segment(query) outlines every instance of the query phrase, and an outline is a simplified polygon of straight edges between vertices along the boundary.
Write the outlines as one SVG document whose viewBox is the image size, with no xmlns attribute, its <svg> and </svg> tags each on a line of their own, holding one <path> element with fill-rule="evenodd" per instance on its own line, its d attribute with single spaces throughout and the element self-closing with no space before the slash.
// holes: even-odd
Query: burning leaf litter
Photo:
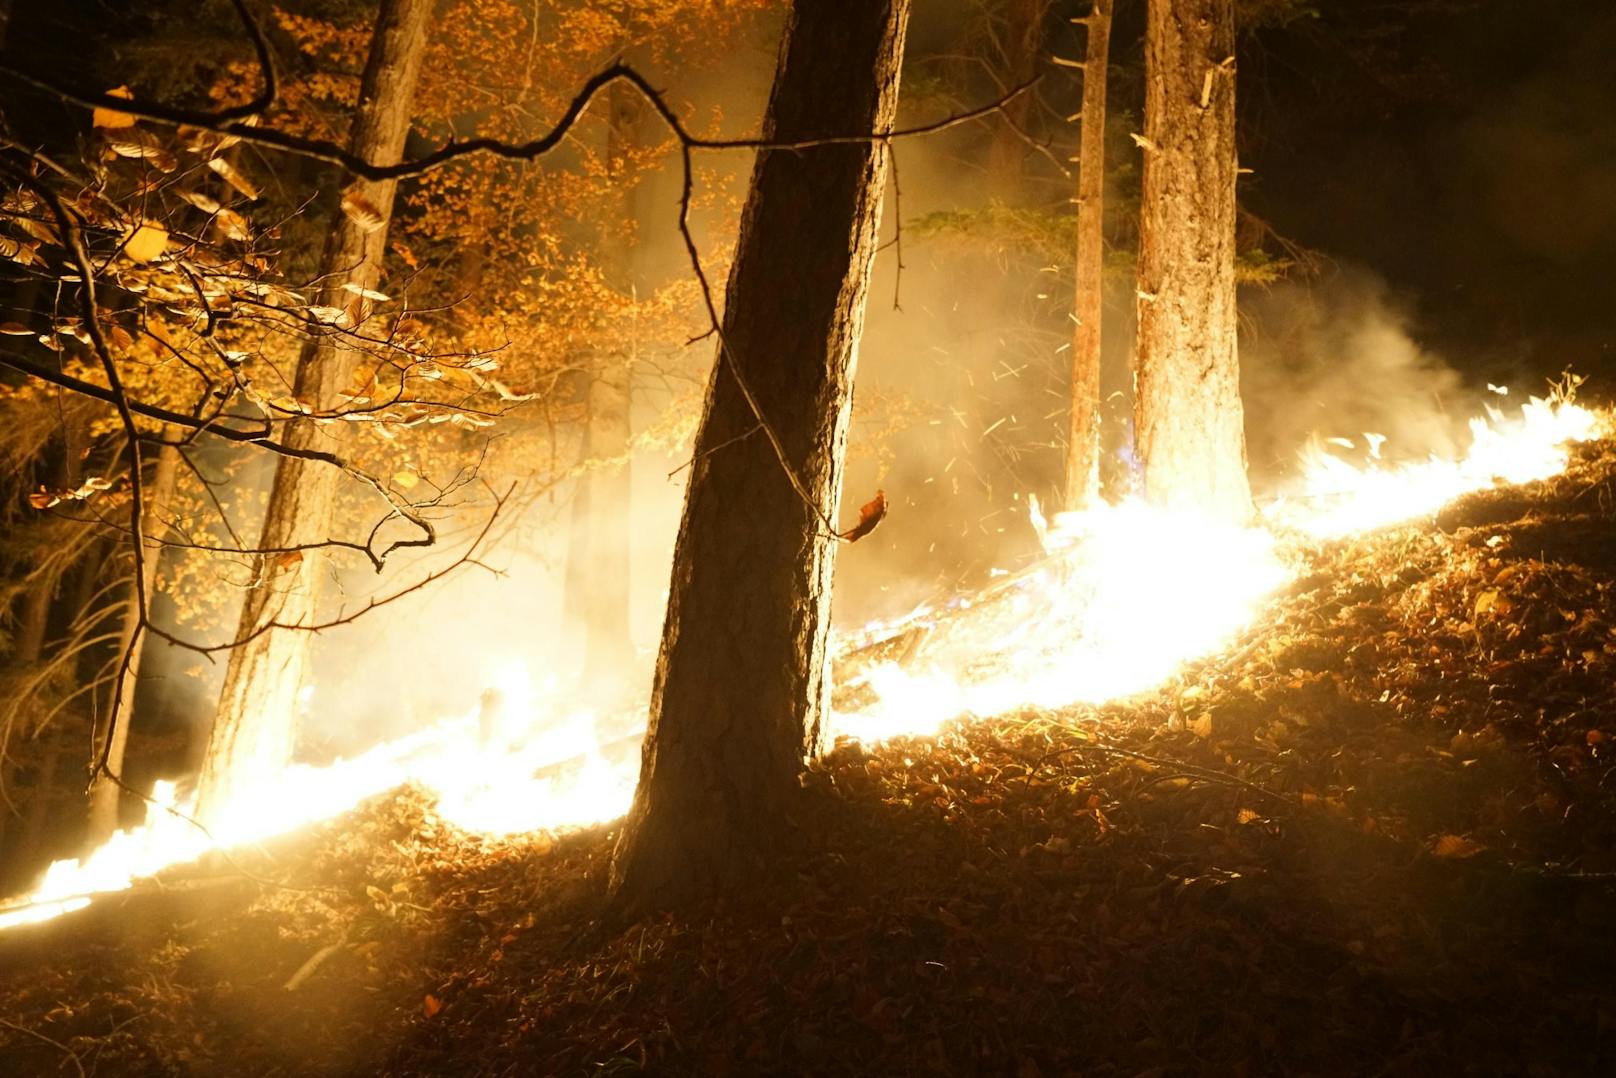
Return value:
<svg viewBox="0 0 1616 1078">
<path fill-rule="evenodd" d="M 1472 423 L 1472 452 L 1462 460 L 1387 467 L 1376 458 L 1362 469 L 1320 451 L 1309 458 L 1302 500 L 1279 503 L 1271 512 L 1278 531 L 1190 518 L 1133 501 L 1045 521 L 1033 505 L 1033 518 L 1049 558 L 944 611 L 925 611 L 873 626 L 843 644 L 834 734 L 873 744 L 902 735 L 931 735 L 962 713 L 988 718 L 1026 707 L 1049 709 L 1121 699 L 1161 685 L 1186 663 L 1216 652 L 1256 619 L 1270 596 L 1292 578 L 1307 546 L 1285 539 L 1287 530 L 1318 537 L 1360 531 L 1429 513 L 1462 492 L 1488 488 L 1502 475 L 1516 482 L 1550 477 L 1564 470 L 1571 445 L 1597 436 L 1603 420 L 1563 395 L 1529 402 L 1515 420 L 1495 409 Z M 329 767 L 292 767 L 279 780 L 225 811 L 211 833 L 197 830 L 171 785 L 159 784 L 147 823 L 119 834 L 87 858 L 53 864 L 40 887 L 12 908 L 0 908 L 0 928 L 47 919 L 82 907 L 93 894 L 126 890 L 136 880 L 218 849 L 257 842 L 348 811 L 366 798 L 411 781 L 433 792 L 441 817 L 470 831 L 499 835 L 578 827 L 614 819 L 628 809 L 637 770 L 636 744 L 644 716 L 602 724 L 595 716 L 536 698 L 522 670 L 506 674 L 505 701 L 492 734 L 486 716 L 460 716 Z M 885 513 L 880 492 L 861 512 L 860 529 L 870 530 Z"/>
<path fill-rule="evenodd" d="M 602 826 L 545 841 L 485 839 L 444 823 L 420 786 L 384 794 L 344 817 L 237 855 L 275 886 L 232 873 L 210 888 L 206 866 L 165 874 L 164 884 L 0 939 L 0 993 L 10 1021 L 47 1039 L 10 1035 L 4 1051 L 26 1071 L 50 1072 L 67 1051 L 118 1074 L 217 1070 L 387 1074 L 644 1071 L 660 1073 L 1132 1074 L 1185 1064 L 1210 1072 L 1608 1072 L 1611 1055 L 1609 967 L 1616 954 L 1616 773 L 1608 750 L 1616 704 L 1616 445 L 1590 443 L 1549 481 L 1472 493 L 1426 524 L 1316 545 L 1232 645 L 1125 702 L 1014 710 L 923 738 L 840 746 L 807 773 L 799 823 L 816 841 L 785 857 L 778 875 L 697 919 L 659 918 L 624 927 L 596 920 L 613 835 Z"/>
</svg>

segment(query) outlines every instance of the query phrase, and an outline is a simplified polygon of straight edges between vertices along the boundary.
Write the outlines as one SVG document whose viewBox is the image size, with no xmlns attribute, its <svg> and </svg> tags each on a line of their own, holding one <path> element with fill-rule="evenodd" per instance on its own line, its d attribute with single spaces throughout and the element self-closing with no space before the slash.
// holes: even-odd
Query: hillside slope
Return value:
<svg viewBox="0 0 1616 1078">
<path fill-rule="evenodd" d="M 1471 495 L 1430 522 L 1316 548 L 1308 571 L 1235 646 L 1153 693 L 1119 704 L 956 723 L 937 739 L 838 748 L 807 775 L 801 805 L 802 849 L 725 907 L 621 927 L 596 921 L 611 829 L 503 842 L 472 839 L 436 821 L 424 796 L 406 789 L 274 846 L 218 859 L 53 922 L 0 935 L 0 1045 L 9 1073 L 228 1074 L 1013 1074 L 1484 1072 L 1589 1073 L 1616 1068 L 1616 611 L 1616 444 L 1589 443 L 1559 479 Z"/>
</svg>

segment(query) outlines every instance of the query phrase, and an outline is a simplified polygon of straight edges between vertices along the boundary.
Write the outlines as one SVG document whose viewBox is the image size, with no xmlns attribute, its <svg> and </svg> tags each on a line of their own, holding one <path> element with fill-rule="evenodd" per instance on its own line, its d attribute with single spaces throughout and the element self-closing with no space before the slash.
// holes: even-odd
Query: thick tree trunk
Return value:
<svg viewBox="0 0 1616 1078">
<path fill-rule="evenodd" d="M 1006 25 L 1002 41 L 1005 91 L 1026 83 L 1037 74 L 1043 43 L 1044 21 L 1052 0 L 1008 0 L 1006 8 Z M 1020 193 L 1023 165 L 1029 150 L 1027 128 L 1034 98 L 1031 94 L 1022 94 L 1005 105 L 1002 116 L 995 124 L 990 148 L 989 171 L 992 193 L 1012 199 Z"/>
<path fill-rule="evenodd" d="M 736 884 L 789 840 L 791 804 L 803 763 L 820 746 L 822 713 L 829 700 L 825 659 L 834 546 L 823 520 L 837 514 L 855 364 L 887 170 L 886 149 L 875 141 L 799 149 L 760 151 L 727 292 L 720 356 L 710 381 L 678 539 L 638 790 L 613 860 L 612 890 L 621 910 L 676 904 Z M 763 131 L 770 140 L 795 140 L 888 131 L 894 121 L 909 0 L 797 0 L 786 27 Z M 731 369 L 736 366 L 783 449 L 784 468 Z"/>
<path fill-rule="evenodd" d="M 1138 277 L 1138 343 L 1135 368 L 1136 430 L 1148 499 L 1159 504 L 1243 522 L 1254 514 L 1246 468 L 1237 350 L 1235 262 L 1235 36 L 1233 0 L 1150 0 L 1146 36 L 1146 112 Z"/>
<path fill-rule="evenodd" d="M 585 629 L 584 675 L 586 684 L 608 705 L 628 687 L 627 673 L 633 668 L 630 611 L 632 472 L 628 457 L 632 434 L 631 401 L 635 337 L 631 326 L 617 326 L 617 336 L 630 344 L 601 352 L 585 375 L 583 458 L 596 463 L 579 478 L 569 539 L 566 604 Z M 625 297 L 637 297 L 636 187 L 629 155 L 637 144 L 644 115 L 643 100 L 629 84 L 616 81 L 608 91 L 607 176 L 618 204 L 599 238 L 599 251 L 607 285 Z"/>
<path fill-rule="evenodd" d="M 1071 413 L 1065 472 L 1065 507 L 1070 510 L 1080 509 L 1097 498 L 1099 477 L 1104 238 L 1105 142 L 1109 43 L 1113 0 L 1095 0 L 1085 23 L 1087 38 L 1084 64 L 1077 206 L 1075 319 L 1072 347 Z"/>
<path fill-rule="evenodd" d="M 318 557 L 307 554 L 259 557 L 253 585 L 247 591 L 237 636 L 253 638 L 231 652 L 219 708 L 202 767 L 197 812 L 205 824 L 218 826 L 229 804 L 272 782 L 290 759 L 294 743 L 296 697 L 302 681 L 310 636 L 298 630 L 262 628 L 267 624 L 296 625 L 313 623 L 317 612 Z M 374 164 L 400 161 L 410 125 L 413 96 L 425 48 L 433 0 L 382 0 L 350 137 L 350 150 Z M 373 290 L 379 281 L 397 182 L 358 181 L 350 191 L 379 212 L 381 226 L 368 229 L 348 213 L 335 216 L 323 256 L 319 305 L 347 310 L 354 323 L 362 320 L 366 303 L 343 285 Z M 278 460 L 259 547 L 278 549 L 330 538 L 340 472 L 328 465 L 282 456 Z M 330 409 L 351 380 L 358 356 L 332 334 L 311 339 L 300 357 L 295 382 L 296 397 L 317 407 Z M 292 447 L 331 450 L 340 444 L 343 424 L 288 423 L 282 439 Z"/>
<path fill-rule="evenodd" d="M 181 453 L 177 446 L 164 444 L 158 452 L 153 475 L 144 486 L 142 588 L 148 599 L 154 594 L 162 548 L 161 537 L 166 527 L 167 507 L 173 500 Z M 111 743 L 106 762 L 109 770 L 121 779 L 143 650 L 151 644 L 153 638 L 148 634 L 130 659 L 120 695 L 108 715 L 112 724 Z M 92 779 L 87 843 L 91 849 L 98 846 L 118 830 L 122 788 L 104 775 L 98 774 Z M 116 652 L 121 657 L 129 647 L 137 631 L 140 613 L 135 596 L 131 593 Z M 94 758 L 99 759 L 107 731 L 98 730 L 93 744 Z"/>
</svg>

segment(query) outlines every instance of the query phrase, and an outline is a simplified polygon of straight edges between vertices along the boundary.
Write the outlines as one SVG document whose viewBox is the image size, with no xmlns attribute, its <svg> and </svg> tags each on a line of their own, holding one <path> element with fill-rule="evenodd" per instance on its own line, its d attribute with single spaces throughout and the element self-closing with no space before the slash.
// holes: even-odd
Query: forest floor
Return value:
<svg viewBox="0 0 1616 1078">
<path fill-rule="evenodd" d="M 0 939 L 0 1052 L 6 1074 L 933 1074 L 1382 1073 L 1616 1073 L 1616 444 L 1586 445 L 1562 478 L 1468 496 L 1430 522 L 1315 548 L 1311 567 L 1237 644 L 1156 692 L 1118 704 L 957 724 L 935 739 L 840 747 L 810 771 L 801 805 L 805 844 L 752 893 L 701 913 L 606 929 L 596 922 L 612 830 L 511 841 L 478 840 L 440 824 L 423 794 L 399 790 L 346 817 L 236 857 L 255 879 L 220 861 Z"/>
</svg>

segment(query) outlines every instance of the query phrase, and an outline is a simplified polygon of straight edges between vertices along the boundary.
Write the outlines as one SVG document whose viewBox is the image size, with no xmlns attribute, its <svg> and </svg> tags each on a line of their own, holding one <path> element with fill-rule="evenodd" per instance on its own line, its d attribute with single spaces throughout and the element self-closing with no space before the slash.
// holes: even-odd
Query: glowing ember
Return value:
<svg viewBox="0 0 1616 1078">
<path fill-rule="evenodd" d="M 871 662 L 839 690 L 860 702 L 833 716 L 832 733 L 867 741 L 933 733 L 950 718 L 1115 699 L 1156 687 L 1188 661 L 1213 653 L 1255 618 L 1265 598 L 1291 576 L 1284 550 L 1272 531 L 1188 517 L 1132 501 L 1044 521 L 1033 502 L 1032 516 L 1048 558 L 969 599 L 871 627 L 841 644 L 844 655 L 889 645 L 904 656 Z M 56 862 L 32 896 L 0 914 L 0 927 L 44 920 L 86 905 L 91 894 L 128 889 L 134 880 L 216 849 L 262 840 L 344 812 L 369 797 L 412 781 L 436 794 L 441 817 L 472 832 L 503 835 L 606 821 L 626 812 L 633 794 L 643 714 L 615 720 L 608 737 L 594 716 L 536 693 L 523 670 L 502 671 L 480 709 L 326 767 L 290 767 L 266 794 L 232 805 L 210 837 L 182 817 L 172 784 L 158 783 L 147 824 L 119 834 L 85 860 Z M 1604 434 L 1603 418 L 1558 395 L 1530 401 L 1514 420 L 1495 410 L 1471 423 L 1472 445 L 1463 460 L 1429 460 L 1395 468 L 1381 462 L 1378 436 L 1368 436 L 1369 460 L 1358 467 L 1316 445 L 1305 457 L 1304 494 L 1272 505 L 1266 515 L 1279 532 L 1321 537 L 1360 532 L 1429 514 L 1458 495 L 1504 481 L 1523 482 L 1558 474 L 1568 463 L 1566 444 Z"/>
</svg>

